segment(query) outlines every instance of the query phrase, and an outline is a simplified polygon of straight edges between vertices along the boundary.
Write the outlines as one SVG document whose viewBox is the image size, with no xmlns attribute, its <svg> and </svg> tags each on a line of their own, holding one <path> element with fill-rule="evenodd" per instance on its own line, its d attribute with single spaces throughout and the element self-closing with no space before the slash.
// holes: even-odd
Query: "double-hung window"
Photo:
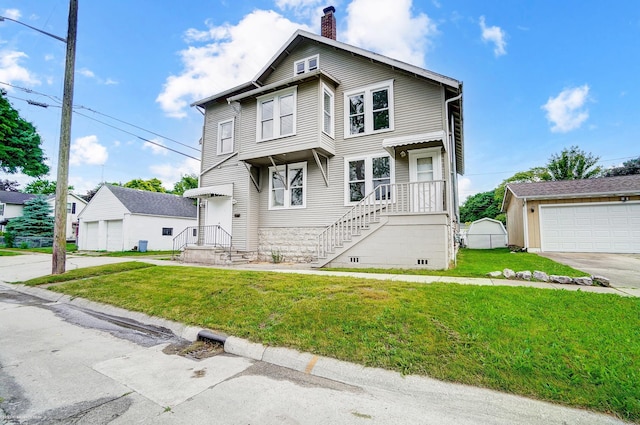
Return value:
<svg viewBox="0 0 640 425">
<path fill-rule="evenodd" d="M 389 80 L 377 84 L 358 89 L 345 92 L 344 96 L 345 120 L 345 137 L 351 137 L 359 135 L 393 130 L 394 126 L 393 85 L 393 80 Z"/>
<path fill-rule="evenodd" d="M 334 136 L 334 113 L 335 109 L 334 102 L 334 93 L 329 87 L 322 83 L 322 115 L 323 119 L 322 124 L 322 131 L 328 135 L 333 138 Z"/>
<path fill-rule="evenodd" d="M 217 149 L 217 154 L 219 155 L 232 153 L 234 148 L 234 119 L 219 122 L 218 126 Z"/>
<path fill-rule="evenodd" d="M 319 68 L 319 55 L 316 55 L 297 61 L 294 64 L 294 75 L 297 75 L 312 71 L 313 71 Z"/>
<path fill-rule="evenodd" d="M 296 112 L 297 94 L 296 87 L 288 89 L 284 90 L 268 95 L 259 97 L 257 101 L 257 137 L 258 141 L 263 141 L 296 134 Z"/>
<path fill-rule="evenodd" d="M 386 154 L 359 157 L 345 158 L 345 204 L 352 204 L 361 200 L 370 193 L 375 190 L 375 197 L 377 200 L 386 199 L 390 199 L 390 190 L 388 185 L 394 182 L 394 165 L 392 159 Z"/>
<path fill-rule="evenodd" d="M 304 208 L 306 205 L 306 185 L 307 165 L 304 161 L 303 163 L 298 163 L 269 168 L 269 209 Z"/>
</svg>

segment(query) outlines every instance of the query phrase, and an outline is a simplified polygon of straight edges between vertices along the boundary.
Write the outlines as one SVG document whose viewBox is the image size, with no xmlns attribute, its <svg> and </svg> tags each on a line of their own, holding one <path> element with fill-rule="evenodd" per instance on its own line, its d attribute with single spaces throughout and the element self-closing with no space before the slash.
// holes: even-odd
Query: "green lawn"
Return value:
<svg viewBox="0 0 640 425">
<path fill-rule="evenodd" d="M 491 271 L 501 271 L 507 268 L 517 271 L 542 271 L 550 275 L 565 275 L 573 277 L 588 276 L 589 274 L 555 262 L 551 260 L 533 253 L 520 252 L 512 253 L 506 248 L 498 248 L 489 250 L 471 249 L 461 249 L 458 254 L 456 267 L 446 270 L 404 269 L 361 269 L 329 268 L 325 270 L 346 271 L 351 271 L 375 273 L 410 274 L 463 277 L 486 277 Z"/>
<path fill-rule="evenodd" d="M 22 255 L 18 252 L 8 250 L 0 249 L 0 256 L 11 256 Z"/>
<path fill-rule="evenodd" d="M 158 266 L 126 271 L 117 269 L 127 265 L 112 265 L 105 275 L 67 282 L 50 288 L 56 291 L 215 330 L 272 346 L 284 346 L 361 364 L 469 384 L 612 414 L 628 420 L 640 420 L 640 299 L 581 292 L 514 287 L 467 286 L 452 284 L 419 284 L 337 277 L 217 269 Z M 81 279 L 84 271 L 76 270 L 79 274 L 70 278 Z"/>
<path fill-rule="evenodd" d="M 16 252 L 24 251 L 25 252 L 33 252 L 46 253 L 51 254 L 53 250 L 53 247 L 33 248 L 19 248 L 16 247 L 12 248 L 3 248 L 6 250 L 10 250 Z M 66 243 L 66 253 L 72 253 L 77 251 L 77 247 L 75 243 Z"/>
</svg>

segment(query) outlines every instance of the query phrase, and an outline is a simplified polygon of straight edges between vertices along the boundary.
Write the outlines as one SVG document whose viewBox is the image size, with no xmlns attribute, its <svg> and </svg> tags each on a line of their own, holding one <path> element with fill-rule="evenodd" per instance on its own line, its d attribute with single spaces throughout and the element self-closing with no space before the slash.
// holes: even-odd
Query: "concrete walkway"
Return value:
<svg viewBox="0 0 640 425">
<path fill-rule="evenodd" d="M 224 343 L 226 356 L 194 364 L 162 354 L 162 346 L 142 348 L 104 336 L 102 332 L 75 327 L 29 303 L 22 306 L 0 300 L 0 335 L 5 343 L 0 344 L 0 382 L 9 382 L 29 407 L 20 414 L 30 418 L 64 414 L 68 417 L 77 410 L 97 415 L 120 415 L 115 423 L 210 423 L 214 423 L 313 424 L 337 423 L 406 424 L 562 424 L 573 423 L 596 424 L 624 424 L 612 417 L 485 389 L 443 382 L 420 376 L 402 376 L 395 372 L 371 368 L 284 348 L 265 346 L 229 336 Z M 41 289 L 3 283 L 50 274 L 50 255 L 26 255 L 0 258 L 0 293 L 18 292 L 47 300 L 47 307 L 63 304 L 166 328 L 182 338 L 193 340 L 201 329 Z M 555 285 L 490 279 L 469 279 L 330 272 L 299 269 L 289 265 L 253 264 L 242 268 L 288 273 L 318 274 L 422 282 L 454 281 L 463 284 L 532 286 L 559 290 Z M 129 261 L 133 258 L 85 257 L 69 256 L 66 269 Z M 580 287 L 579 289 L 605 293 L 619 293 L 613 288 Z M 165 261 L 136 259 L 159 264 L 173 264 Z M 206 379 L 193 379 L 206 371 Z M 107 405 L 116 411 L 102 412 Z"/>
</svg>

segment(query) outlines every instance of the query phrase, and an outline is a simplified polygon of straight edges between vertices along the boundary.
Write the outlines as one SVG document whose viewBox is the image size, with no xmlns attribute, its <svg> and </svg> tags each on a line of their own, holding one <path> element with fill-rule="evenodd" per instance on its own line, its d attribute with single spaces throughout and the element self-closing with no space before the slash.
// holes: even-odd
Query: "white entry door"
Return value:
<svg viewBox="0 0 640 425">
<path fill-rule="evenodd" d="M 220 196 L 207 199 L 206 210 L 206 216 L 205 225 L 207 226 L 220 225 L 224 231 L 231 235 L 232 233 L 232 213 L 233 207 L 232 202 L 232 198 L 228 196 Z M 218 232 L 215 237 L 216 237 L 215 243 L 223 244 L 229 242 L 224 240 L 224 237 Z"/>
<path fill-rule="evenodd" d="M 429 148 L 409 151 L 409 172 L 411 185 L 410 186 L 412 212 L 433 212 L 442 211 L 442 192 L 443 184 L 437 181 L 442 180 L 441 163 L 441 152 L 440 148 Z"/>
</svg>

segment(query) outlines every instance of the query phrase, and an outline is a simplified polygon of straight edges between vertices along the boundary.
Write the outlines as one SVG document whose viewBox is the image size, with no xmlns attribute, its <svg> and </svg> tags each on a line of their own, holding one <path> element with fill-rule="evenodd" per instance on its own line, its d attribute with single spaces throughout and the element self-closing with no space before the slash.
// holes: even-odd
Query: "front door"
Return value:
<svg viewBox="0 0 640 425">
<path fill-rule="evenodd" d="M 219 225 L 224 231 L 230 235 L 232 234 L 232 198 L 228 196 L 217 196 L 206 199 L 206 215 L 205 226 L 210 226 Z M 206 241 L 206 243 L 225 244 L 229 244 L 222 232 L 214 232 L 210 234 L 215 240 L 211 241 Z"/>
<path fill-rule="evenodd" d="M 429 148 L 409 151 L 409 170 L 411 186 L 411 208 L 412 212 L 435 212 L 442 211 L 443 188 L 441 166 L 441 148 Z"/>
</svg>

